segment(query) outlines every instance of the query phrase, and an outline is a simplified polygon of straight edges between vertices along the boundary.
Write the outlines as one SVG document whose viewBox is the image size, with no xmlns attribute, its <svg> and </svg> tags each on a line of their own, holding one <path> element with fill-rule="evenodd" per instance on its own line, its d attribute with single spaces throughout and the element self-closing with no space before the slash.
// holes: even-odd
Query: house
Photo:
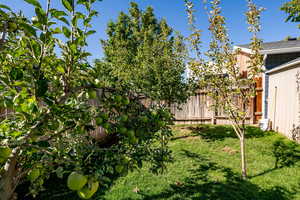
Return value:
<svg viewBox="0 0 300 200">
<path fill-rule="evenodd" d="M 261 53 L 264 57 L 264 66 L 262 66 L 264 73 L 262 73 L 258 82 L 257 93 L 254 102 L 253 110 L 254 116 L 254 123 L 256 123 L 262 119 L 269 119 L 272 125 L 271 126 L 273 130 L 277 130 L 291 138 L 291 131 L 293 127 L 299 125 L 299 105 L 300 101 L 299 92 L 299 81 L 296 75 L 300 78 L 300 41 L 295 39 L 291 39 L 287 41 L 282 41 L 263 43 Z M 238 56 L 238 63 L 242 72 L 247 70 L 247 61 L 251 52 L 249 44 L 244 45 L 239 45 L 234 48 L 240 48 L 241 52 Z"/>
<path fill-rule="evenodd" d="M 296 126 L 300 125 L 300 40 L 292 39 L 286 41 L 268 42 L 262 44 L 262 50 L 259 52 L 263 55 L 264 63 L 262 67 L 263 71 L 256 81 L 256 95 L 249 107 L 249 115 L 247 116 L 246 123 L 251 124 L 258 124 L 264 121 L 268 121 L 267 125 L 271 125 L 271 128 L 280 132 L 292 138 L 291 130 Z M 204 91 L 199 90 L 184 104 L 180 106 L 181 110 L 178 110 L 176 105 L 171 108 L 177 123 L 202 123 L 225 124 L 231 124 L 225 113 L 220 110 L 210 110 L 211 100 Z M 235 48 L 240 48 L 240 52 L 237 56 L 237 63 L 240 69 L 241 74 L 247 74 L 247 68 L 251 53 L 250 45 L 248 44 L 235 46 Z"/>
<path fill-rule="evenodd" d="M 266 72 L 269 80 L 269 87 L 268 110 L 268 117 L 272 122 L 272 129 L 280 132 L 293 139 L 292 131 L 296 126 L 300 125 L 300 76 L 300 58 L 291 61 L 283 64 Z"/>
</svg>

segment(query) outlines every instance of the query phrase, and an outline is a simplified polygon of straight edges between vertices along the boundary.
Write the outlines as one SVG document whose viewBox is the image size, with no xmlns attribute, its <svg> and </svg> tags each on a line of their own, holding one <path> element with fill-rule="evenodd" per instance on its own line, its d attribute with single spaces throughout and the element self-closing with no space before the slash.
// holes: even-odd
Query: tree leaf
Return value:
<svg viewBox="0 0 300 200">
<path fill-rule="evenodd" d="M 64 169 L 61 167 L 59 167 L 55 170 L 57 177 L 62 179 L 64 174 Z"/>
<path fill-rule="evenodd" d="M 7 6 L 2 4 L 1 5 L 0 3 L 0 8 L 6 9 L 10 11 L 12 10 Z"/>
<path fill-rule="evenodd" d="M 92 54 L 87 52 L 85 52 L 81 54 L 82 58 L 92 56 Z"/>
<path fill-rule="evenodd" d="M 90 35 L 96 33 L 96 31 L 95 30 L 91 30 L 87 32 L 86 35 Z"/>
<path fill-rule="evenodd" d="M 64 35 L 68 38 L 70 38 L 71 34 L 71 32 L 67 27 L 63 26 L 62 30 Z"/>
<path fill-rule="evenodd" d="M 61 73 L 65 73 L 65 71 L 63 67 L 62 66 L 58 66 L 57 68 L 56 66 L 57 71 Z"/>
<path fill-rule="evenodd" d="M 47 22 L 47 18 L 45 13 L 42 8 L 36 7 L 35 10 L 35 12 L 38 18 L 40 23 L 42 23 L 44 26 Z"/>
<path fill-rule="evenodd" d="M 79 19 L 85 19 L 85 15 L 84 14 L 80 12 L 76 12 L 76 17 Z"/>
<path fill-rule="evenodd" d="M 64 17 L 61 17 L 57 18 L 57 19 L 63 22 L 68 25 L 70 25 L 68 20 Z"/>
<path fill-rule="evenodd" d="M 58 18 L 59 17 L 63 16 L 67 16 L 67 13 L 66 12 L 54 9 L 51 9 L 50 12 L 52 17 Z"/>
<path fill-rule="evenodd" d="M 20 131 L 14 131 L 10 133 L 11 136 L 15 138 L 21 136 L 22 134 L 22 132 Z"/>
<path fill-rule="evenodd" d="M 70 2 L 71 1 L 66 0 L 62 0 L 62 3 L 65 8 L 70 12 L 74 11 L 73 10 L 72 6 Z"/>
<path fill-rule="evenodd" d="M 10 72 L 10 76 L 12 79 L 13 80 L 19 80 L 23 78 L 23 71 L 21 69 L 14 67 Z"/>
<path fill-rule="evenodd" d="M 26 2 L 30 4 L 36 6 L 34 7 L 38 7 L 41 8 L 41 4 L 36 0 L 25 0 Z"/>
<path fill-rule="evenodd" d="M 53 35 L 54 34 L 58 34 L 62 33 L 61 29 L 58 27 L 54 28 L 56 29 L 50 29 Z"/>
<path fill-rule="evenodd" d="M 27 31 L 27 35 L 28 33 L 35 36 L 36 36 L 36 30 L 31 26 L 25 23 L 20 23 L 20 25 L 23 29 L 26 33 Z"/>
</svg>

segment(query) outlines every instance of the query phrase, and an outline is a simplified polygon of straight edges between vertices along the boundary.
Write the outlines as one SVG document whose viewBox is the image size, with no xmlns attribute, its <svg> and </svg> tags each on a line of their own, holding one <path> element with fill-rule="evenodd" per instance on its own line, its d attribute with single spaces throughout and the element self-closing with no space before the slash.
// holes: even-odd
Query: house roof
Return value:
<svg viewBox="0 0 300 200">
<path fill-rule="evenodd" d="M 262 48 L 261 53 L 264 54 L 274 54 L 285 53 L 300 52 L 300 40 L 289 40 L 287 41 L 282 41 L 270 42 L 262 43 Z M 251 53 L 250 44 L 245 44 L 243 45 L 237 45 L 236 49 L 237 48 L 241 48 L 243 52 L 244 51 L 248 53 Z"/>
<path fill-rule="evenodd" d="M 268 74 L 270 74 L 286 70 L 287 69 L 293 68 L 298 64 L 300 64 L 300 58 L 295 59 L 293 60 L 278 66 L 279 67 L 276 67 L 266 72 Z"/>
</svg>

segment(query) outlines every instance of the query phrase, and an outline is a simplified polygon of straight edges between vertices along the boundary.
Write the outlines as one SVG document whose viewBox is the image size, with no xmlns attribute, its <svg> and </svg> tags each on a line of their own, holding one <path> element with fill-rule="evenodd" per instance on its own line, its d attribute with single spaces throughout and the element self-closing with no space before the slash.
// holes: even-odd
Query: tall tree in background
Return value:
<svg viewBox="0 0 300 200">
<path fill-rule="evenodd" d="M 288 14 L 288 18 L 287 16 L 286 21 L 296 22 L 300 22 L 300 1 L 298 0 L 292 0 L 290 1 L 289 1 L 283 4 L 283 7 L 282 5 L 281 10 L 287 13 Z M 300 24 L 299 27 L 300 29 Z"/>
<path fill-rule="evenodd" d="M 210 3 L 210 8 L 208 11 L 210 24 L 209 29 L 212 37 L 209 49 L 206 53 L 207 59 L 202 58 L 200 36 L 200 32 L 194 24 L 194 16 L 193 3 L 190 1 L 186 1 L 187 11 L 193 33 L 190 38 L 194 50 L 196 51 L 198 58 L 192 60 L 190 64 L 192 70 L 198 81 L 201 88 L 205 89 L 210 97 L 214 100 L 213 107 L 216 109 L 221 109 L 226 113 L 230 120 L 233 128 L 240 141 L 242 178 L 247 178 L 245 143 L 246 131 L 246 119 L 249 113 L 249 105 L 251 100 L 255 95 L 255 86 L 256 78 L 260 75 L 262 63 L 262 57 L 259 52 L 261 45 L 261 41 L 257 38 L 257 34 L 260 30 L 260 24 L 259 20 L 262 9 L 255 6 L 251 0 L 248 1 L 248 10 L 246 13 L 249 30 L 253 35 L 251 45 L 252 54 L 251 52 L 247 68 L 248 72 L 248 77 L 243 77 L 237 63 L 237 55 L 239 51 L 232 48 L 228 33 L 225 27 L 225 18 L 221 13 L 220 0 L 212 0 Z"/>
<path fill-rule="evenodd" d="M 129 90 L 118 84 L 119 79 L 113 80 L 110 73 L 105 76 L 98 75 L 107 73 L 94 68 L 86 59 L 91 54 L 85 50 L 87 37 L 95 32 L 91 27 L 91 21 L 98 13 L 92 8 L 96 0 L 62 0 L 60 4 L 56 4 L 51 0 L 47 0 L 45 8 L 36 0 L 24 0 L 29 4 L 34 6 L 35 16 L 30 19 L 17 14 L 5 5 L 0 5 L 0 33 L 1 37 L 0 50 L 0 110 L 7 110 L 0 117 L 0 200 L 10 200 L 15 194 L 16 188 L 23 183 L 30 186 L 28 193 L 34 196 L 45 194 L 51 196 L 60 192 L 65 193 L 68 185 L 70 194 L 69 198 L 77 194 L 82 198 L 87 199 L 92 197 L 96 191 L 100 194 L 105 192 L 116 179 L 131 170 L 142 167 L 144 161 L 148 161 L 152 166 L 152 171 L 157 172 L 165 167 L 164 162 L 169 160 L 170 152 L 167 147 L 167 138 L 171 133 L 168 125 L 172 123 L 171 116 L 165 108 L 157 107 L 147 108 L 137 100 L 137 93 L 133 90 Z M 169 67 L 169 57 L 164 60 L 158 57 L 164 57 L 163 51 L 170 51 L 174 53 L 166 56 L 177 56 L 185 50 L 178 38 L 162 43 L 166 46 L 159 46 L 153 51 L 146 48 L 151 44 L 156 44 L 155 40 L 159 40 L 170 35 L 170 30 L 164 21 L 153 26 L 153 31 L 157 31 L 161 37 L 145 38 L 140 34 L 141 39 L 148 39 L 153 41 L 145 41 L 145 47 L 133 43 L 131 48 L 139 52 L 144 48 L 148 54 L 159 53 L 163 55 L 152 57 L 142 66 L 147 71 L 146 65 L 151 62 L 157 64 L 161 62 L 166 62 L 159 67 Z M 111 52 L 123 59 L 117 62 L 118 57 L 110 56 L 107 44 L 106 51 L 112 61 L 108 64 L 120 65 L 121 69 L 135 69 L 128 60 L 139 60 L 138 55 L 134 58 L 123 56 L 130 47 L 121 48 L 125 44 L 134 42 L 127 37 L 122 43 L 119 50 L 112 49 Z M 131 76 L 135 78 L 134 88 L 141 89 L 138 85 L 139 79 L 147 78 L 151 80 L 160 75 L 157 68 L 151 68 L 144 78 L 141 72 L 127 74 L 122 80 L 130 84 Z M 58 185 L 53 193 L 43 185 L 49 178 L 54 176 L 63 180 L 63 186 L 57 181 L 50 186 Z M 142 17 L 146 24 L 140 29 L 147 29 L 143 34 L 152 34 L 147 28 L 151 20 L 155 21 L 150 11 Z M 155 93 L 147 92 L 156 98 L 160 97 L 160 90 L 164 95 L 167 90 L 161 85 L 154 89 Z M 123 31 L 119 26 L 125 26 L 126 30 L 131 28 L 131 22 L 125 20 L 126 16 L 122 15 L 124 21 L 117 27 L 122 35 Z M 181 58 L 172 60 L 180 67 L 171 70 L 183 70 L 183 64 Z M 178 52 L 167 46 L 176 44 L 182 50 Z M 172 87 L 167 84 L 168 90 L 177 91 L 176 85 Z M 141 84 L 148 84 L 152 87 L 152 83 L 144 83 L 141 79 Z M 64 10 L 58 10 L 56 6 L 61 6 Z M 177 76 L 176 82 L 182 78 Z M 127 65 L 121 65 L 125 60 Z M 106 80 L 112 80 L 108 85 Z M 162 31 L 158 28 L 167 29 Z M 20 200 L 24 197 L 19 195 Z M 42 189 L 44 193 L 39 194 Z M 43 199 L 43 195 L 38 198 Z"/>
<path fill-rule="evenodd" d="M 173 103 L 182 103 L 188 98 L 190 89 L 188 82 L 184 80 L 186 49 L 183 41 L 183 37 L 178 34 L 173 34 L 173 30 L 164 19 L 159 20 L 154 16 L 153 9 L 149 6 L 145 11 L 139 10 L 137 3 L 132 3 L 128 14 L 121 12 L 117 21 L 109 23 L 107 28 L 108 40 L 101 40 L 104 50 L 104 61 L 98 61 L 97 65 L 104 77 L 108 78 L 107 83 L 114 83 L 118 82 L 132 91 L 154 101 L 163 101 L 168 104 Z"/>
</svg>

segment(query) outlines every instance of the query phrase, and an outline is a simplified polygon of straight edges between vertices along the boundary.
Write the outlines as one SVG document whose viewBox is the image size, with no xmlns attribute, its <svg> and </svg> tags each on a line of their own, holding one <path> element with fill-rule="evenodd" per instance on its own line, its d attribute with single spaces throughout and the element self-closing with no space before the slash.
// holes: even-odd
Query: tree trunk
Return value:
<svg viewBox="0 0 300 200">
<path fill-rule="evenodd" d="M 244 129 L 242 135 L 241 133 L 240 143 L 241 159 L 242 176 L 243 179 L 246 179 L 247 177 L 246 159 L 245 150 L 245 131 Z"/>
<path fill-rule="evenodd" d="M 0 176 L 0 200 L 11 200 L 13 197 L 14 191 L 16 187 L 16 183 L 17 184 L 15 180 L 16 179 L 17 169 L 16 167 L 17 163 L 16 159 L 16 155 L 13 153 L 11 157 L 9 158 L 4 167 L 4 171 L 3 172 Z"/>
</svg>

